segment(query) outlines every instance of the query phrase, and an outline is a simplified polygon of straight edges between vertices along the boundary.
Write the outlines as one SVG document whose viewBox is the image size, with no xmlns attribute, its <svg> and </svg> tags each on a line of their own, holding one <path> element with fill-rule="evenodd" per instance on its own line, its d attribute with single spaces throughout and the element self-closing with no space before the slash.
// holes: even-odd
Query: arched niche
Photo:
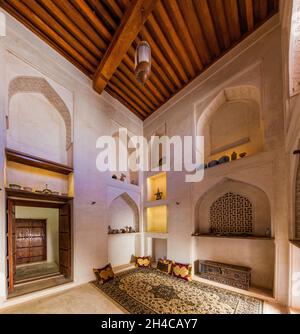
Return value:
<svg viewBox="0 0 300 334">
<path fill-rule="evenodd" d="M 230 156 L 234 150 L 238 154 L 246 152 L 249 156 L 264 150 L 264 130 L 263 123 L 261 119 L 261 98 L 259 90 L 253 86 L 238 86 L 225 89 L 218 94 L 204 111 L 200 115 L 197 122 L 197 135 L 205 138 L 204 144 L 205 150 L 204 154 L 206 162 L 212 160 L 216 160 L 225 155 Z"/>
<path fill-rule="evenodd" d="M 109 225 L 112 230 L 118 230 L 123 229 L 127 226 L 132 227 L 135 232 L 139 232 L 139 209 L 136 203 L 127 193 L 124 193 L 112 200 L 109 206 L 108 213 L 109 211 Z"/>
<path fill-rule="evenodd" d="M 72 165 L 72 124 L 70 111 L 63 100 L 45 78 L 26 76 L 13 78 L 9 85 L 8 98 L 8 116 L 9 120 L 8 135 L 8 146 L 17 150 L 32 154 L 62 163 Z"/>
<path fill-rule="evenodd" d="M 199 199 L 195 207 L 195 233 L 208 234 L 212 232 L 212 224 L 224 224 L 231 225 L 232 228 L 225 233 L 240 234 L 250 234 L 254 236 L 265 236 L 271 232 L 271 212 L 269 200 L 265 192 L 255 186 L 242 182 L 229 179 L 224 179 L 210 189 L 203 195 Z M 220 231 L 213 231 L 219 234 Z M 252 225 L 250 230 L 249 225 Z M 234 229 L 236 225 L 236 230 Z"/>
</svg>

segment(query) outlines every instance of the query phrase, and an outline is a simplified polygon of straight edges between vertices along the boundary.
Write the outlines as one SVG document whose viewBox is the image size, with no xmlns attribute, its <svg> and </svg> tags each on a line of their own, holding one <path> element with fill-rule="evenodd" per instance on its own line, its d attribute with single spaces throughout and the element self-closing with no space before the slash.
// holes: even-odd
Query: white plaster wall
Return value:
<svg viewBox="0 0 300 334">
<path fill-rule="evenodd" d="M 196 238 L 196 250 L 195 257 L 200 260 L 210 260 L 225 263 L 244 266 L 252 268 L 251 281 L 251 285 L 255 287 L 266 288 L 264 289 L 273 290 L 274 276 L 275 250 L 274 241 L 254 240 L 223 239 L 217 238 Z"/>
<path fill-rule="evenodd" d="M 168 173 L 168 199 L 170 203 L 168 213 L 168 257 L 181 262 L 190 262 L 212 254 L 211 250 L 216 247 L 216 254 L 223 254 L 222 260 L 226 262 L 237 259 L 241 265 L 250 264 L 255 272 L 254 279 L 255 285 L 271 287 L 272 275 L 274 271 L 274 296 L 280 302 L 286 305 L 288 298 L 288 234 L 286 190 L 286 170 L 284 166 L 286 161 L 283 147 L 284 143 L 284 130 L 282 80 L 281 37 L 280 27 L 276 22 L 277 17 L 269 25 L 274 24 L 272 29 L 267 33 L 268 24 L 244 42 L 214 66 L 197 79 L 184 90 L 168 102 L 156 113 L 144 122 L 144 133 L 146 137 L 150 135 L 162 124 L 166 123 L 167 135 L 194 136 L 196 132 L 196 123 L 199 116 L 218 94 L 228 87 L 253 86 L 257 88 L 261 95 L 261 113 L 260 117 L 263 121 L 264 127 L 265 152 L 257 154 L 236 162 L 205 171 L 204 180 L 197 184 L 185 184 L 184 173 Z M 238 260 L 236 257 L 230 258 L 232 253 L 228 248 L 228 243 L 209 240 L 202 242 L 193 241 L 194 210 L 198 199 L 209 189 L 220 181 L 227 177 L 259 187 L 265 192 L 269 200 L 271 209 L 271 224 L 275 239 L 275 245 L 261 244 L 256 250 L 254 245 L 247 242 L 238 242 L 232 247 L 237 251 L 240 247 L 239 254 L 243 254 Z"/>
<path fill-rule="evenodd" d="M 108 241 L 107 228 L 108 224 L 107 207 L 107 188 L 111 178 L 110 173 L 100 173 L 96 167 L 96 157 L 99 152 L 96 148 L 96 139 L 102 135 L 109 135 L 111 122 L 113 120 L 125 127 L 131 132 L 138 135 L 142 134 L 142 122 L 117 101 L 105 92 L 100 96 L 93 91 L 91 81 L 71 64 L 33 34 L 12 18 L 7 15 L 7 37 L 0 39 L 0 65 L 1 73 L 6 73 L 7 79 L 11 76 L 15 77 L 17 71 L 17 75 L 27 75 L 28 65 L 33 67 L 37 71 L 42 74 L 55 89 L 60 91 L 60 95 L 73 112 L 72 118 L 74 125 L 73 131 L 74 153 L 74 200 L 73 207 L 74 229 L 73 239 L 74 247 L 74 284 L 88 282 L 94 278 L 92 268 L 106 266 L 108 259 Z M 0 228 L 1 232 L 0 274 L 0 298 L 6 299 L 5 222 L 5 209 L 4 192 L 0 191 Z M 4 154 L 4 148 L 6 144 L 6 132 L 4 126 L 4 120 L 7 113 L 7 88 L 1 79 L 0 86 L 0 166 L 3 172 Z M 17 68 L 6 69 L 10 66 L 7 57 L 8 52 L 14 54 L 21 61 Z M 0 188 L 4 189 L 4 172 L 0 176 Z M 72 93 L 73 97 L 70 101 L 68 92 Z M 137 192 L 141 191 L 138 187 Z"/>
<path fill-rule="evenodd" d="M 298 245 L 298 247 L 294 245 L 291 244 L 290 247 L 290 306 L 294 309 L 300 310 L 300 250 Z"/>
<path fill-rule="evenodd" d="M 54 262 L 58 264 L 59 262 L 59 209 L 37 208 L 16 206 L 16 218 L 39 219 L 47 219 L 47 262 Z"/>
<path fill-rule="evenodd" d="M 167 257 L 167 241 L 166 239 L 162 239 L 154 238 L 152 242 L 153 242 L 152 249 L 152 259 L 156 261 L 157 261 L 166 257 Z"/>
<path fill-rule="evenodd" d="M 134 256 L 140 256 L 141 238 L 140 234 L 122 234 L 118 235 L 108 235 L 108 262 L 112 264 L 113 267 L 115 267 L 128 264 L 132 262 Z"/>
</svg>

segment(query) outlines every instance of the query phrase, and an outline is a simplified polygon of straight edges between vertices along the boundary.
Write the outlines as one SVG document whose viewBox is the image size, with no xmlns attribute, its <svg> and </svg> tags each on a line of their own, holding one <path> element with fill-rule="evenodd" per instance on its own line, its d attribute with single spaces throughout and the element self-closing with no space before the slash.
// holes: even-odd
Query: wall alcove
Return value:
<svg viewBox="0 0 300 334">
<path fill-rule="evenodd" d="M 197 123 L 197 135 L 205 137 L 204 146 L 204 157 L 206 163 L 213 160 L 217 160 L 226 155 L 230 157 L 233 152 L 240 154 L 245 152 L 248 156 L 264 151 L 264 128 L 261 116 L 261 98 L 259 90 L 255 87 L 249 86 L 239 86 L 225 89 L 218 94 L 204 111 L 200 111 L 196 109 L 199 115 Z"/>
<path fill-rule="evenodd" d="M 108 261 L 114 266 L 118 266 L 125 265 L 130 263 L 133 255 L 139 255 L 140 251 L 140 244 L 141 242 L 139 233 L 139 210 L 137 205 L 133 199 L 127 193 L 123 193 L 114 199 L 109 206 L 108 213 L 109 211 L 109 225 L 112 230 L 119 230 L 123 229 L 127 226 L 132 227 L 136 233 L 129 233 L 109 234 L 108 241 Z"/>
<path fill-rule="evenodd" d="M 224 179 L 205 193 L 198 201 L 195 208 L 195 233 L 200 234 L 223 234 L 242 235 L 247 234 L 250 236 L 265 237 L 271 233 L 271 211 L 269 201 L 267 196 L 261 189 L 246 183 L 229 179 Z"/>
<path fill-rule="evenodd" d="M 8 89 L 8 122 L 7 141 L 9 148 L 67 165 L 72 166 L 72 119 L 71 114 L 66 104 L 60 96 L 45 78 L 32 76 L 19 76 L 11 80 Z M 31 131 L 33 127 L 36 131 Z"/>
</svg>

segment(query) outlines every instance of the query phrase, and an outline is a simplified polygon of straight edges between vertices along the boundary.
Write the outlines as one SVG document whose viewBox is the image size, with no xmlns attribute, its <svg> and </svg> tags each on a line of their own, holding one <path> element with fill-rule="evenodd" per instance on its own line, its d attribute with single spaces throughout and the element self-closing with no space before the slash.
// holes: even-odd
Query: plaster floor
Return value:
<svg viewBox="0 0 300 334">
<path fill-rule="evenodd" d="M 118 306 L 109 299 L 91 284 L 86 284 L 79 286 L 51 296 L 41 298 L 15 306 L 0 310 L 0 314 L 124 314 L 125 312 Z M 265 302 L 264 305 L 264 314 L 278 314 L 287 313 L 286 308 L 279 306 L 281 305 Z"/>
</svg>

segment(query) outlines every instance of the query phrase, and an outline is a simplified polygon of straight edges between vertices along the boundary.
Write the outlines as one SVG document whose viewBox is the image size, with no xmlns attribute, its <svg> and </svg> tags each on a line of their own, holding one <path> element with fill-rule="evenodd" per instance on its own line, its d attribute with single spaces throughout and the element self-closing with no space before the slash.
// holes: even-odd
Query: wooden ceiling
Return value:
<svg viewBox="0 0 300 334">
<path fill-rule="evenodd" d="M 62 0 L 0 0 L 0 6 L 40 37 L 92 79 L 94 83 L 94 89 L 100 93 L 105 90 L 117 99 L 143 120 L 150 115 L 229 50 L 251 33 L 279 10 L 279 0 Z M 145 86 L 140 85 L 134 76 L 134 56 L 137 43 L 142 39 L 146 40 L 152 47 L 152 73 Z"/>
</svg>

